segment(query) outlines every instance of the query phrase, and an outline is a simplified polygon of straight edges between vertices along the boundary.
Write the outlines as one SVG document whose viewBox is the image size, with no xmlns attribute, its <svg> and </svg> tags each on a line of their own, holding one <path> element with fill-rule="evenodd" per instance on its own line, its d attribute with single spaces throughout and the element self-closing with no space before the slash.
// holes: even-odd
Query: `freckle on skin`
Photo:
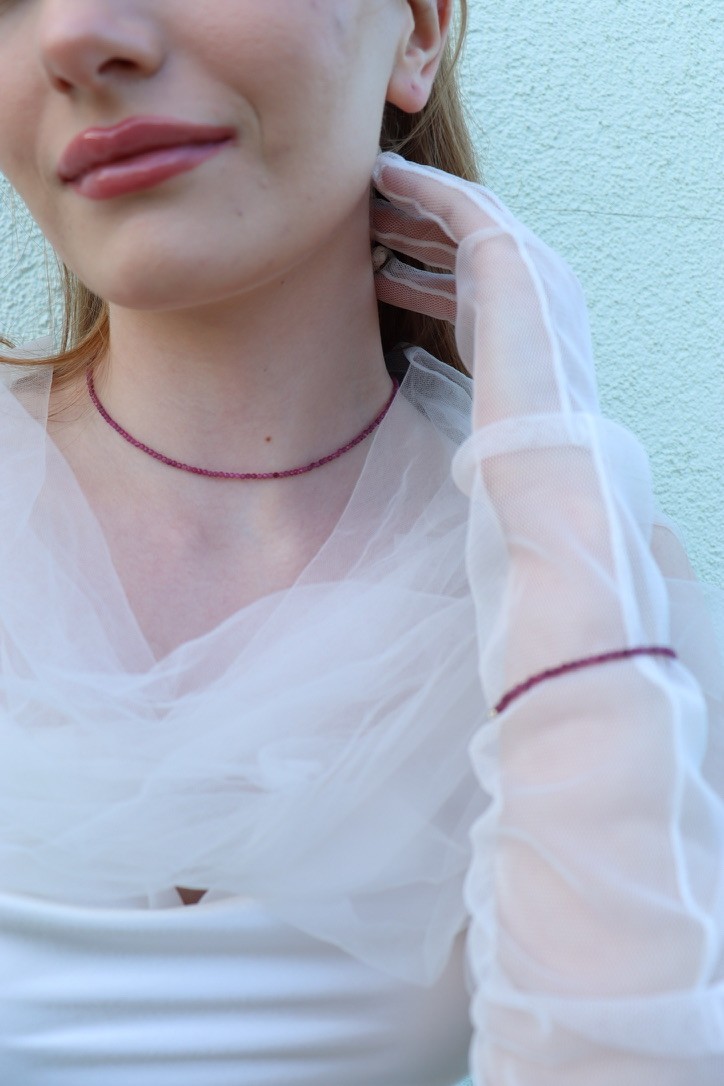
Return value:
<svg viewBox="0 0 724 1086">
<path fill-rule="evenodd" d="M 265 440 L 267 443 L 271 443 L 272 439 L 272 437 L 270 436 L 266 436 Z"/>
</svg>

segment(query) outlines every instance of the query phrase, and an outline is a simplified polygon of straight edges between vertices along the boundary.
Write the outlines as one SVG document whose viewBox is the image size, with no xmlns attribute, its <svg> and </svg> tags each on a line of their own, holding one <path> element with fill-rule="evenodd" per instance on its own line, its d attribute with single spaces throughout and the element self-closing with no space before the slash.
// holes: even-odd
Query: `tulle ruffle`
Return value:
<svg viewBox="0 0 724 1086">
<path fill-rule="evenodd" d="M 156 897 L 177 884 L 255 899 L 280 918 L 397 976 L 432 984 L 447 961 L 454 937 L 467 922 L 461 886 L 470 861 L 469 829 L 487 802 L 469 766 L 468 743 L 486 715 L 478 676 L 475 621 L 464 564 L 468 502 L 451 481 L 450 459 L 470 428 L 470 381 L 416 351 L 392 409 L 376 433 L 354 493 L 330 537 L 294 585 L 242 609 L 209 633 L 154 661 L 128 603 L 100 527 L 68 465 L 44 430 L 51 372 L 3 368 L 0 557 L 0 889 L 101 908 Z"/>
</svg>

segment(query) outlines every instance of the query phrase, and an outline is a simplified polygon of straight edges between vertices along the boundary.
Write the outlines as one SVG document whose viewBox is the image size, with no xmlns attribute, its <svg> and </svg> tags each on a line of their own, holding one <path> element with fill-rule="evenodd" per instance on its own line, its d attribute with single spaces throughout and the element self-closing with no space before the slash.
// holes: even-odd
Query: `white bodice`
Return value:
<svg viewBox="0 0 724 1086">
<path fill-rule="evenodd" d="M 464 972 L 464 933 L 457 938 L 447 969 L 432 988 L 397 981 L 337 949 L 275 920 L 254 902 L 240 898 L 205 899 L 198 905 L 184 908 L 173 890 L 164 902 L 158 896 L 152 904 L 178 907 L 100 909 L 57 904 L 18 895 L 0 895 L 0 1082 L 12 1086 L 226 1086 L 451 1086 L 465 1076 L 471 1032 Z"/>
</svg>

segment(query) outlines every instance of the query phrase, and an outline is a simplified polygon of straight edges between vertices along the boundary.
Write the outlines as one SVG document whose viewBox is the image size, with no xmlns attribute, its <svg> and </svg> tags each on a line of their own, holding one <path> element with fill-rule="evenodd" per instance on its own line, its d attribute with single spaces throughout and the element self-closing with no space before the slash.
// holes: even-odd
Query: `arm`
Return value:
<svg viewBox="0 0 724 1086">
<path fill-rule="evenodd" d="M 691 671 L 681 662 L 645 657 L 586 669 L 537 685 L 478 734 L 471 751 L 478 778 L 496 802 L 473 830 L 473 859 L 466 887 L 474 928 L 469 950 L 476 977 L 474 1070 L 479 1083 L 666 1086 L 719 1083 L 724 1063 L 723 971 L 724 893 L 721 858 L 724 835 L 724 805 L 701 773 L 710 729 L 723 727 Z M 591 499 L 593 469 L 579 462 L 569 466 L 567 488 L 557 496 L 541 485 L 549 503 L 539 505 L 536 533 L 525 515 L 499 518 L 509 563 L 494 619 L 480 560 L 485 553 L 483 495 L 473 495 L 470 560 L 471 580 L 479 579 L 478 608 L 483 676 L 492 701 L 507 687 L 549 665 L 628 643 L 677 643 L 667 620 L 668 596 L 658 566 L 645 554 L 648 525 L 631 520 L 623 553 L 632 556 L 627 571 L 634 585 L 626 617 L 616 605 L 614 554 L 600 504 Z M 562 465 L 557 452 L 541 459 L 560 480 Z M 602 428 L 597 437 L 625 448 L 621 434 Z M 555 548 L 546 536 L 544 510 L 556 524 Z M 630 440 L 627 460 L 632 466 L 641 451 Z"/>
<path fill-rule="evenodd" d="M 695 646 L 682 623 L 701 602 L 695 590 L 673 601 L 679 581 L 667 581 L 654 557 L 653 510 L 647 458 L 632 435 L 599 415 L 586 312 L 579 285 L 565 264 L 484 189 L 383 155 L 375 183 L 398 209 L 377 208 L 377 240 L 455 274 L 453 278 L 420 272 L 392 260 L 381 274 L 380 297 L 455 320 L 458 344 L 475 380 L 474 433 L 455 459 L 456 480 L 471 496 L 468 567 L 478 620 L 481 680 L 488 704 L 541 669 L 610 650 L 681 642 L 681 660 L 645 656 L 576 671 L 535 686 L 480 729 L 470 749 L 478 779 L 494 801 L 473 830 L 474 855 L 465 890 L 473 922 L 469 950 L 476 983 L 472 1069 L 477 1086 L 714 1086 L 724 1075 L 724 764 L 710 761 L 722 746 L 721 660 L 703 628 Z M 663 563 L 671 566 L 674 550 L 657 531 L 654 547 Z"/>
</svg>

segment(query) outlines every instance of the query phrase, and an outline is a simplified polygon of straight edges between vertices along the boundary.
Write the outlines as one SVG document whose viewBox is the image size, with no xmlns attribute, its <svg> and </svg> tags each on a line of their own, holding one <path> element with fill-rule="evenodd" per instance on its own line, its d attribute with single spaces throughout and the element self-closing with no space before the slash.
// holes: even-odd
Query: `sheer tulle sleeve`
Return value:
<svg viewBox="0 0 724 1086">
<path fill-rule="evenodd" d="M 407 235 L 420 240 L 414 255 L 442 268 L 455 248 L 457 343 L 474 376 L 474 430 L 453 461 L 455 480 L 470 499 L 466 563 L 476 611 L 480 675 L 487 704 L 544 669 L 589 656 L 637 646 L 673 646 L 679 659 L 645 655 L 578 670 L 535 685 L 479 728 L 470 748 L 475 774 L 492 801 L 472 830 L 473 856 L 464 891 L 472 920 L 468 954 L 474 977 L 472 1071 L 476 1086 L 711 1086 L 724 1082 L 724 727 L 722 715 L 721 594 L 696 583 L 674 529 L 654 509 L 647 457 L 635 437 L 599 414 L 586 311 L 579 284 L 563 261 L 515 219 L 489 191 L 420 167 L 406 177 L 379 166 L 377 188 L 408 216 L 406 228 L 391 217 L 379 238 L 400 251 Z M 411 289 L 450 302 L 449 281 L 392 260 L 385 270 L 387 298 Z"/>
<path fill-rule="evenodd" d="M 473 1012 L 477 1034 L 472 1059 L 477 1083 L 552 1086 L 614 1084 L 677 1086 L 720 1083 L 724 1072 L 724 825 L 721 691 L 714 634 L 702 590 L 683 577 L 666 578 L 669 556 L 684 561 L 650 516 L 645 456 L 635 440 L 610 424 L 589 422 L 590 446 L 547 448 L 537 464 L 551 484 L 536 476 L 539 527 L 500 503 L 494 508 L 479 474 L 473 477 L 468 566 L 478 609 L 481 672 L 491 703 L 516 682 L 548 666 L 622 645 L 671 644 L 678 650 L 679 662 L 644 657 L 587 668 L 537 685 L 479 731 L 470 749 L 478 779 L 495 802 L 473 829 L 473 857 L 465 892 L 471 915 L 470 960 L 477 981 Z M 510 563 L 494 594 L 484 571 L 498 547 Z M 496 466 L 533 467 L 533 453 L 509 448 Z M 595 462 L 599 463 L 601 495 L 596 497 Z M 474 441 L 463 455 L 481 454 Z"/>
</svg>

